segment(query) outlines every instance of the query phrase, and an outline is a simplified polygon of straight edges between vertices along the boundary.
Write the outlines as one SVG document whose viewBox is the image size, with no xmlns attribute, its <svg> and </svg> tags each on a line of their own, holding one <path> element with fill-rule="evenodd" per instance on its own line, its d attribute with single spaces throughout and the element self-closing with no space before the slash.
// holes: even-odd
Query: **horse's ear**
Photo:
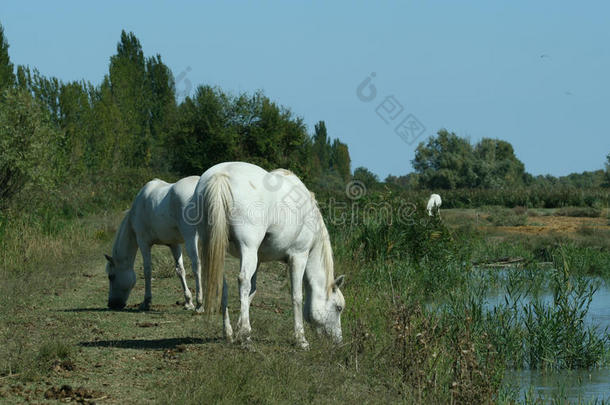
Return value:
<svg viewBox="0 0 610 405">
<path fill-rule="evenodd" d="M 114 259 L 110 256 L 106 254 L 104 254 L 105 257 L 110 264 L 114 266 Z"/>
<path fill-rule="evenodd" d="M 334 282 L 334 286 L 337 288 L 340 288 L 343 284 L 345 279 L 345 275 L 342 275 L 338 277 L 337 278 Z"/>
</svg>

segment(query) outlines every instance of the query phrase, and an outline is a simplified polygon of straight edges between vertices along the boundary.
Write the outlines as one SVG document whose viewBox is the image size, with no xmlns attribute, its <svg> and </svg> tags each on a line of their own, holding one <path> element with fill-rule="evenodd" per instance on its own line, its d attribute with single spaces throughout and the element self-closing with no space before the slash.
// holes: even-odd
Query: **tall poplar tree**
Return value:
<svg viewBox="0 0 610 405">
<path fill-rule="evenodd" d="M 12 62 L 11 64 L 10 58 L 8 52 L 9 46 L 7 41 L 4 35 L 4 29 L 0 23 L 0 91 L 8 87 L 12 86 L 15 82 L 15 76 Z"/>
</svg>

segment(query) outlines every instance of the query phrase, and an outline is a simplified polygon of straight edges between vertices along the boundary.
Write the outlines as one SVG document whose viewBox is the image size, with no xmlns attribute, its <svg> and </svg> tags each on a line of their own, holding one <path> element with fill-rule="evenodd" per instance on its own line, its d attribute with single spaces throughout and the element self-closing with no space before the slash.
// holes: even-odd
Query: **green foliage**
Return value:
<svg viewBox="0 0 610 405">
<path fill-rule="evenodd" d="M 606 166 L 606 171 L 604 174 L 604 187 L 610 187 L 610 154 L 609 152 L 607 157 L 606 155 L 606 163 L 603 165 Z"/>
<path fill-rule="evenodd" d="M 330 139 L 328 138 L 326 126 L 324 121 L 321 121 L 315 124 L 313 139 L 312 151 L 314 155 L 317 160 L 317 164 L 319 167 L 320 172 L 325 172 L 330 168 L 331 164 L 331 148 Z"/>
<path fill-rule="evenodd" d="M 371 190 L 376 187 L 379 182 L 379 177 L 368 169 L 364 167 L 359 167 L 354 170 L 353 179 L 362 182 L 367 189 Z"/>
<path fill-rule="evenodd" d="M 523 163 L 517 159 L 511 144 L 505 141 L 494 139 L 484 138 L 474 147 L 475 171 L 477 174 L 477 186 L 484 188 L 493 188 L 508 187 L 521 184 L 525 172 Z"/>
<path fill-rule="evenodd" d="M 0 156 L 0 208 L 8 206 L 15 195 L 27 188 L 39 187 L 43 189 L 48 188 L 55 179 L 54 175 L 56 164 L 55 160 L 58 146 L 61 141 L 61 135 L 50 123 L 47 111 L 25 91 L 14 89 L 7 89 L 2 94 L 2 102 L 0 102 Z"/>
<path fill-rule="evenodd" d="M 14 69 L 9 57 L 8 50 L 9 46 L 7 41 L 4 35 L 4 29 L 0 23 L 0 92 L 4 90 L 5 88 L 10 87 L 14 84 L 15 80 Z"/>
<path fill-rule="evenodd" d="M 415 157 L 412 162 L 413 167 L 420 176 L 420 184 L 425 187 L 430 188 L 451 189 L 467 187 L 473 187 L 477 184 L 472 146 L 467 140 L 459 137 L 455 134 L 443 129 L 438 132 L 437 137 L 431 137 L 426 144 L 420 143 L 417 148 Z"/>
<path fill-rule="evenodd" d="M 417 148 L 415 157 L 412 162 L 414 170 L 419 174 L 419 183 L 420 187 L 436 189 L 474 188 L 472 187 L 490 188 L 511 187 L 523 184 L 524 173 L 524 165 L 516 158 L 512 146 L 508 142 L 494 139 L 484 138 L 473 147 L 467 140 L 443 129 L 438 132 L 437 137 L 431 137 L 426 144 L 420 143 Z"/>
<path fill-rule="evenodd" d="M 117 106 L 125 129 L 124 140 L 126 144 L 123 151 L 123 165 L 134 167 L 150 166 L 153 158 L 152 154 L 155 143 L 162 135 L 165 126 L 170 122 L 166 115 L 171 115 L 175 104 L 175 95 L 173 77 L 167 67 L 163 64 L 159 55 L 149 59 L 145 59 L 141 44 L 134 34 L 123 31 L 121 35 L 121 39 L 117 46 L 117 54 L 111 57 L 107 83 L 110 87 L 113 99 Z"/>
<path fill-rule="evenodd" d="M 312 160 L 309 155 L 311 143 L 301 119 L 296 117 L 288 110 L 279 106 L 260 93 L 250 97 L 244 94 L 237 97 L 231 97 L 218 88 L 207 86 L 199 86 L 193 98 L 187 97 L 183 103 L 178 107 L 176 123 L 167 139 L 166 146 L 171 152 L 171 164 L 173 169 L 182 174 L 200 173 L 216 163 L 234 160 L 245 160 L 269 169 L 283 167 L 292 170 L 299 175 L 306 178 L 310 177 Z"/>
<path fill-rule="evenodd" d="M 469 189 L 442 190 L 441 195 L 443 202 L 442 208 L 471 208 L 489 206 L 498 206 L 512 208 L 520 206 L 530 208 L 558 208 L 566 206 L 594 207 L 601 208 L 610 204 L 610 192 L 607 188 L 581 189 L 570 186 L 543 187 L 534 185 L 535 186 L 497 189 Z M 429 195 L 435 190 L 419 189 L 415 190 L 411 189 L 407 190 L 390 185 L 395 191 L 411 201 L 427 202 Z"/>
<path fill-rule="evenodd" d="M 351 177 L 351 159 L 349 153 L 348 146 L 337 139 L 335 139 L 332 144 L 331 151 L 331 168 L 337 172 L 344 183 L 347 183 Z"/>
</svg>

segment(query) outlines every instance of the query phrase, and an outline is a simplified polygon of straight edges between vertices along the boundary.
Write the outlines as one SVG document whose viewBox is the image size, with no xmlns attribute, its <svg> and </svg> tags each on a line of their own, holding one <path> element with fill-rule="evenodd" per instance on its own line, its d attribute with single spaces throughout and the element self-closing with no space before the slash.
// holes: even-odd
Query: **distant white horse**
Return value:
<svg viewBox="0 0 610 405">
<path fill-rule="evenodd" d="M 427 205 L 427 206 L 428 215 L 432 217 L 435 207 L 440 217 L 440 207 L 442 203 L 440 195 L 436 194 L 431 194 Z"/>
<path fill-rule="evenodd" d="M 239 292 L 241 308 L 237 326 L 237 337 L 244 343 L 250 340 L 251 329 L 249 315 L 251 296 L 251 280 L 257 270 L 259 262 L 272 261 L 285 261 L 290 269 L 294 318 L 294 333 L 297 344 L 303 348 L 309 347 L 304 332 L 303 317 L 316 326 L 318 332 L 326 332 L 338 343 L 342 338 L 340 317 L 345 305 L 345 300 L 339 288 L 344 280 L 343 275 L 334 280 L 332 251 L 328 233 L 314 197 L 297 177 L 287 170 L 279 169 L 269 172 L 257 166 L 241 162 L 226 162 L 214 166 L 202 174 L 194 194 L 192 207 L 184 212 L 189 221 L 198 223 L 199 233 L 202 239 L 200 255 L 203 263 L 203 277 L 206 286 L 205 301 L 206 312 L 217 312 L 222 309 L 224 335 L 230 341 L 234 340 L 228 312 L 226 283 L 223 283 L 223 267 L 226 251 L 240 259 Z M 306 301 L 303 309 L 303 280 L 306 288 Z"/>
<path fill-rule="evenodd" d="M 120 309 L 124 308 L 136 280 L 136 275 L 133 267 L 138 246 L 142 254 L 145 279 L 145 289 L 144 300 L 141 305 L 140 309 L 149 309 L 152 297 L 151 288 L 151 245 L 161 244 L 169 246 L 175 260 L 175 270 L 181 282 L 185 298 L 185 309 L 194 309 L 191 293 L 187 286 L 180 244 L 184 243 L 192 264 L 192 269 L 195 276 L 198 308 L 202 309 L 200 265 L 197 246 L 198 240 L 196 227 L 184 220 L 183 211 L 192 197 L 200 176 L 191 176 L 172 184 L 156 179 L 149 182 L 141 189 L 135 198 L 131 208 L 125 216 L 117 233 L 111 256 L 105 255 L 108 262 L 106 269 L 109 281 L 108 307 L 112 309 Z"/>
</svg>

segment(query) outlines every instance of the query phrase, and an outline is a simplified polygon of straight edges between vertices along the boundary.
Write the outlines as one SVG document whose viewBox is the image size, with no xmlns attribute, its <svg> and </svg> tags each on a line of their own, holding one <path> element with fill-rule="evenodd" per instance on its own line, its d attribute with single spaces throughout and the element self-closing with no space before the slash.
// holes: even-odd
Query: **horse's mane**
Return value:
<svg viewBox="0 0 610 405">
<path fill-rule="evenodd" d="M 321 228 L 319 232 L 316 232 L 316 241 L 321 244 L 321 259 L 325 270 L 327 294 L 331 293 L 334 281 L 334 264 L 332 251 L 332 247 L 330 241 L 330 237 L 326 227 L 316 199 L 314 193 L 310 192 L 315 212 Z"/>
<path fill-rule="evenodd" d="M 131 210 L 127 210 L 123 219 L 120 225 L 113 245 L 112 252 L 112 256 L 116 258 L 122 253 L 118 251 L 119 249 L 120 243 L 126 235 L 126 232 L 129 232 L 130 222 Z"/>
<path fill-rule="evenodd" d="M 274 169 L 271 173 L 275 173 L 282 174 L 286 176 L 296 176 L 293 172 L 287 169 L 279 168 L 278 169 Z"/>
</svg>

